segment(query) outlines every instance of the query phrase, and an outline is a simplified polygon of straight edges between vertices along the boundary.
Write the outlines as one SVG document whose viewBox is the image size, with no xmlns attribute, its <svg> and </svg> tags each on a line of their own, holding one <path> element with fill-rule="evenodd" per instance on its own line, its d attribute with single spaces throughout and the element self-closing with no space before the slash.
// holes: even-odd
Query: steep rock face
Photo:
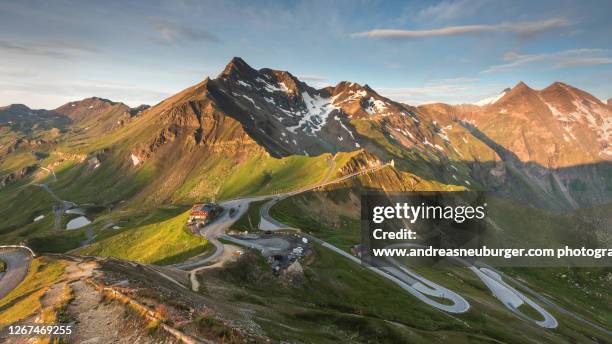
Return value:
<svg viewBox="0 0 612 344">
<path fill-rule="evenodd" d="M 210 83 L 211 93 L 221 109 L 241 123 L 246 131 L 257 141 L 261 143 L 273 156 L 304 155 L 317 155 L 327 152 L 355 150 L 359 148 L 354 131 L 345 116 L 341 114 L 340 108 L 334 104 L 334 96 L 327 90 L 315 90 L 299 80 L 287 72 L 268 69 L 255 70 L 238 58 L 234 58 L 219 77 Z"/>
<path fill-rule="evenodd" d="M 342 82 L 336 85 L 320 89 L 315 89 L 302 82 L 288 72 L 269 69 L 254 70 L 239 58 L 234 58 L 218 78 L 209 82 L 209 90 L 219 107 L 229 115 L 239 120 L 249 135 L 266 147 L 272 156 L 303 155 L 318 155 L 326 152 L 353 151 L 360 149 L 363 143 L 363 138 L 351 122 L 365 120 L 377 122 L 390 122 L 401 133 L 418 131 L 419 116 L 404 106 L 379 95 L 369 87 L 349 82 Z M 408 134 L 403 134 L 406 146 L 412 146 L 421 134 L 413 135 L 412 144 Z M 390 127 L 384 123 L 380 127 Z"/>
<path fill-rule="evenodd" d="M 346 164 L 340 168 L 339 173 L 342 175 L 347 175 L 361 171 L 372 167 L 381 165 L 381 161 L 374 155 L 364 150 L 362 150 L 350 158 Z"/>
</svg>

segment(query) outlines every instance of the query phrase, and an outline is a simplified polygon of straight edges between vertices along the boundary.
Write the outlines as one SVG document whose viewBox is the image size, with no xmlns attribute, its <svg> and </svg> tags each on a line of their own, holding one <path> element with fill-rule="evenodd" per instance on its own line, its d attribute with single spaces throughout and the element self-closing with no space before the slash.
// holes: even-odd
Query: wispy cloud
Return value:
<svg viewBox="0 0 612 344">
<path fill-rule="evenodd" d="M 298 75 L 297 78 L 303 81 L 319 82 L 323 82 L 327 80 L 327 78 L 323 76 L 315 75 Z"/>
<path fill-rule="evenodd" d="M 423 21 L 428 21 L 439 22 L 453 20 L 459 18 L 463 18 L 472 15 L 478 11 L 480 7 L 488 1 L 482 0 L 459 0 L 455 1 L 442 1 L 424 8 L 417 13 L 417 18 Z"/>
<path fill-rule="evenodd" d="M 83 54 L 84 53 L 92 53 L 97 51 L 96 49 L 76 44 L 61 42 L 32 43 L 22 42 L 19 43 L 5 40 L 0 40 L 0 51 L 10 52 L 20 54 L 49 57 L 60 58 L 66 58 Z"/>
<path fill-rule="evenodd" d="M 328 86 L 329 84 L 328 78 L 323 76 L 317 75 L 297 75 L 297 78 L 304 82 L 308 83 L 311 86 L 317 88 Z"/>
<path fill-rule="evenodd" d="M 474 35 L 493 33 L 511 33 L 523 38 L 529 37 L 554 29 L 569 26 L 570 22 L 562 18 L 554 18 L 545 20 L 526 22 L 507 22 L 491 25 L 474 25 L 452 26 L 435 29 L 417 30 L 387 29 L 379 29 L 356 33 L 351 34 L 352 37 L 363 38 L 386 39 L 416 39 L 441 36 Z"/>
<path fill-rule="evenodd" d="M 510 52 L 505 54 L 504 59 L 508 63 L 492 66 L 484 70 L 482 73 L 496 73 L 510 71 L 530 64 L 539 63 L 551 66 L 555 69 L 560 69 L 580 66 L 597 65 L 612 64 L 612 58 L 609 54 L 609 50 L 599 49 L 572 49 L 558 52 L 542 54 L 521 54 Z"/>
<path fill-rule="evenodd" d="M 163 44 L 174 44 L 205 41 L 215 43 L 220 41 L 215 35 L 204 29 L 180 24 L 161 18 L 150 18 L 146 21 L 157 34 L 157 35 L 151 38 L 155 42 Z"/>
</svg>

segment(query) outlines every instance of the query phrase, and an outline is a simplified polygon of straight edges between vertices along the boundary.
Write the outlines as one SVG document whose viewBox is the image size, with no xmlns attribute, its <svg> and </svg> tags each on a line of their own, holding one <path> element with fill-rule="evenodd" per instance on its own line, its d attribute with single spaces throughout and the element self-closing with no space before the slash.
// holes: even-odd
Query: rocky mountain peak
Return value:
<svg viewBox="0 0 612 344">
<path fill-rule="evenodd" d="M 247 64 L 242 58 L 238 57 L 233 57 L 229 63 L 228 63 L 223 71 L 219 76 L 219 78 L 231 78 L 235 79 L 243 77 L 250 78 L 256 77 L 257 71 Z"/>
<path fill-rule="evenodd" d="M 552 83 L 547 87 L 552 88 L 565 88 L 570 86 L 564 83 L 559 81 L 556 81 Z"/>
<path fill-rule="evenodd" d="M 519 81 L 513 88 L 511 88 L 510 92 L 530 92 L 535 91 L 524 82 L 523 81 Z"/>
<path fill-rule="evenodd" d="M 533 103 L 537 101 L 538 95 L 538 91 L 530 87 L 522 81 L 520 81 L 512 88 L 496 101 L 493 105 L 501 106 L 505 106 L 509 104 L 515 106 L 519 106 L 520 104 Z"/>
</svg>

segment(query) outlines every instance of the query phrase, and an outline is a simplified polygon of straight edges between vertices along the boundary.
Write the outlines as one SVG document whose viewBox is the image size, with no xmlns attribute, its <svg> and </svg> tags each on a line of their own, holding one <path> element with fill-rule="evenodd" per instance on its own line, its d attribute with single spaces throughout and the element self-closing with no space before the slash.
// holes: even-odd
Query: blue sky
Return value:
<svg viewBox="0 0 612 344">
<path fill-rule="evenodd" d="M 497 93 L 521 80 L 535 88 L 542 88 L 555 81 L 562 81 L 583 89 L 602 99 L 612 98 L 612 1 L 495 1 L 491 0 L 399 1 L 176 1 L 0 1 L 0 105 L 22 103 L 35 108 L 53 108 L 69 101 L 91 96 L 99 96 L 133 105 L 144 103 L 153 104 L 209 76 L 215 77 L 233 56 L 241 56 L 254 67 L 288 70 L 313 86 L 319 87 L 347 80 L 367 84 L 392 99 L 413 104 L 435 101 L 454 103 L 472 102 Z"/>
</svg>

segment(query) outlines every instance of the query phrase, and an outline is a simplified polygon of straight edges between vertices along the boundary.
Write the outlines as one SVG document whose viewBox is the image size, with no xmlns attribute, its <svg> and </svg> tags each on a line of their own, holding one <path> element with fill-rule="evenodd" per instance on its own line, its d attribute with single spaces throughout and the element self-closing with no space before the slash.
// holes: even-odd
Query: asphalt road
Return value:
<svg viewBox="0 0 612 344">
<path fill-rule="evenodd" d="M 4 298 L 9 293 L 20 284 L 27 274 L 32 260 L 30 253 L 26 249 L 13 248 L 8 249 L 0 249 L 0 259 L 7 263 L 7 271 L 0 276 L 0 299 Z"/>
<path fill-rule="evenodd" d="M 210 255 L 197 260 L 181 264 L 173 265 L 177 268 L 189 271 L 208 265 L 218 259 L 224 253 L 224 245 L 218 240 L 223 236 L 228 228 L 247 211 L 249 203 L 256 201 L 265 199 L 270 196 L 262 196 L 258 197 L 243 198 L 222 202 L 219 205 L 225 209 L 216 219 L 199 230 L 199 235 L 207 239 L 215 248 L 215 251 Z M 234 216 L 230 216 L 230 209 L 236 209 Z"/>
<path fill-rule="evenodd" d="M 577 320 L 582 322 L 587 325 L 591 326 L 608 335 L 612 336 L 612 331 L 603 327 L 600 325 L 592 322 L 575 313 L 572 312 L 558 305 L 544 296 L 538 293 L 527 286 L 523 283 L 511 277 L 512 276 L 504 275 L 499 271 L 489 266 L 488 266 L 482 264 L 481 269 L 485 269 L 493 272 L 502 276 L 507 280 L 518 286 L 542 303 L 554 309 L 559 312 L 567 315 L 572 317 Z"/>
<path fill-rule="evenodd" d="M 47 184 L 33 184 L 46 190 L 50 195 L 53 198 L 60 204 L 54 207 L 54 213 L 55 217 L 54 224 L 54 230 L 61 230 L 61 223 L 62 215 L 69 209 L 77 205 L 69 201 L 65 201 L 60 199 L 53 191 L 53 190 L 49 188 Z"/>
<path fill-rule="evenodd" d="M 558 325 L 556 318 L 538 304 L 533 301 L 504 281 L 502 273 L 483 267 L 478 267 L 474 265 L 466 260 L 458 258 L 452 258 L 459 266 L 468 267 L 483 283 L 500 302 L 513 313 L 519 317 L 545 328 L 556 328 Z M 435 284 L 430 293 L 426 289 L 432 287 L 427 283 L 434 283 L 419 276 L 392 257 L 387 257 L 387 261 L 407 274 L 425 284 L 425 289 L 421 291 L 428 295 L 450 299 L 457 304 L 459 295 L 448 294 L 445 288 Z M 519 308 L 522 304 L 527 304 L 541 315 L 543 320 L 534 319 L 522 312 Z M 425 246 L 407 243 L 386 246 L 386 248 L 425 248 Z M 439 296 L 440 291 L 445 294 Z M 414 286 L 419 287 L 419 285 Z"/>
</svg>

